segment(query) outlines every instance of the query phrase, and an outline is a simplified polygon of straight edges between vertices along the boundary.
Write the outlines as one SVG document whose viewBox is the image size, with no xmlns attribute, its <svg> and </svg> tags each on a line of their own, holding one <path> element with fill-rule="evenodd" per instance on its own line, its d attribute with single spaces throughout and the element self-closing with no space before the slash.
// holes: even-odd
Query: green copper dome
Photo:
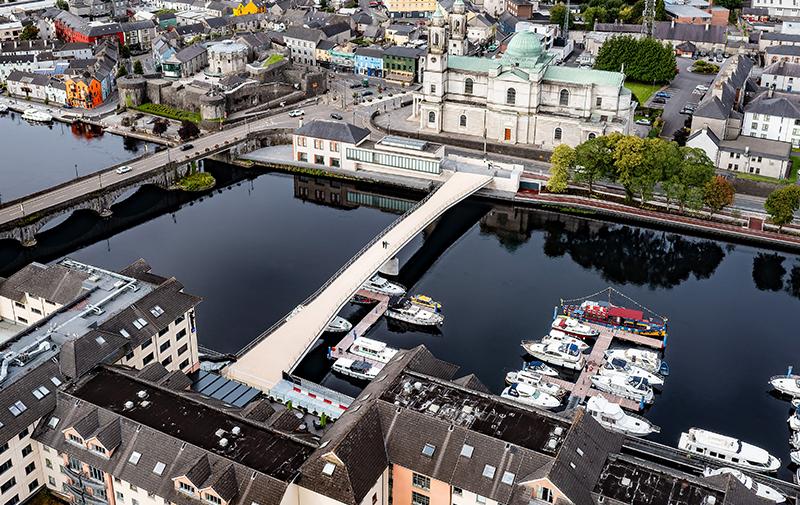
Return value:
<svg viewBox="0 0 800 505">
<path fill-rule="evenodd" d="M 542 52 L 542 46 L 539 37 L 536 33 L 529 31 L 522 31 L 515 34 L 510 41 L 504 54 L 507 59 L 520 60 L 531 58 L 538 59 Z"/>
</svg>

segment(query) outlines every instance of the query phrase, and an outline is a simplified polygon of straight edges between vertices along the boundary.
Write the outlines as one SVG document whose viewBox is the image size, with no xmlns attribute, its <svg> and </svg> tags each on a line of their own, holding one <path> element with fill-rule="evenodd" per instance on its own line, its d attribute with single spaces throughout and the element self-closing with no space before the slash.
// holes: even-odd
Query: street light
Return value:
<svg viewBox="0 0 800 505">
<path fill-rule="evenodd" d="M 75 174 L 76 180 L 79 176 L 78 171 L 78 167 L 77 163 L 74 165 L 75 169 Z"/>
</svg>

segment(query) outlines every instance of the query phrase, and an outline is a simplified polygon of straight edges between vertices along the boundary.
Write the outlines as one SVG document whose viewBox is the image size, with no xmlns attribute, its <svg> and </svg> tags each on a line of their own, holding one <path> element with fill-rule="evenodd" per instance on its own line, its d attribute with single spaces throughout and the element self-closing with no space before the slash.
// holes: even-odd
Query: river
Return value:
<svg viewBox="0 0 800 505">
<path fill-rule="evenodd" d="M 667 383 L 645 415 L 663 429 L 654 439 L 675 446 L 680 433 L 693 425 L 735 436 L 763 447 L 788 464 L 789 403 L 769 395 L 767 379 L 784 371 L 800 354 L 800 341 L 793 317 L 800 304 L 800 259 L 794 255 L 587 218 L 495 204 L 474 198 L 456 207 L 427 229 L 401 252 L 401 282 L 444 303 L 446 321 L 440 332 L 429 333 L 390 326 L 382 319 L 368 335 L 402 348 L 425 344 L 440 358 L 460 364 L 462 374 L 475 373 L 493 392 L 501 392 L 505 372 L 519 368 L 524 358 L 519 340 L 539 337 L 547 331 L 554 307 L 561 298 L 578 298 L 611 286 L 671 320 L 666 359 L 672 368 Z M 236 351 L 293 308 L 420 195 L 348 183 L 285 175 L 248 173 L 208 163 L 221 180 L 221 187 L 200 198 L 147 187 L 112 208 L 114 215 L 105 221 L 86 211 L 39 236 L 39 244 L 28 251 L 13 243 L 0 241 L 0 275 L 6 275 L 30 260 L 47 261 L 63 255 L 109 268 L 120 268 L 143 256 L 158 273 L 177 277 L 190 292 L 205 298 L 197 312 L 200 344 L 225 352 Z M 336 339 L 328 335 L 299 367 L 298 373 L 352 395 L 357 393 L 360 385 L 329 375 L 325 351 Z M 359 309 L 353 305 L 342 313 L 355 321 Z M 326 204 L 311 201 L 325 196 Z"/>
</svg>

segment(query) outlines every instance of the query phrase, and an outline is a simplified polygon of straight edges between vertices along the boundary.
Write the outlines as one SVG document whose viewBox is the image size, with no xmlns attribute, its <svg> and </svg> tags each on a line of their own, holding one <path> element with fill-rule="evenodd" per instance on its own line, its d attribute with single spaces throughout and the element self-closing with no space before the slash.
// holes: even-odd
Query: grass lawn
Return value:
<svg viewBox="0 0 800 505">
<path fill-rule="evenodd" d="M 636 82 L 626 81 L 624 85 L 627 88 L 632 92 L 640 106 L 644 106 L 644 105 L 650 97 L 663 86 L 659 84 L 654 85 L 650 84 Z"/>
<path fill-rule="evenodd" d="M 196 172 L 186 176 L 179 181 L 178 180 L 177 186 L 186 191 L 203 191 L 212 188 L 216 183 L 215 179 L 211 174 L 204 172 Z"/>
<path fill-rule="evenodd" d="M 789 177 L 785 180 L 789 183 L 793 184 L 797 182 L 798 172 L 800 168 L 800 150 L 794 150 L 792 151 L 797 154 L 791 156 L 792 164 L 790 171 Z"/>
<path fill-rule="evenodd" d="M 285 59 L 283 55 L 279 54 L 271 54 L 264 62 L 262 66 L 264 68 L 265 68 L 271 65 L 284 60 Z"/>
<path fill-rule="evenodd" d="M 143 112 L 164 117 L 181 121 L 186 120 L 196 123 L 201 122 L 201 117 L 199 113 L 177 109 L 164 104 L 145 103 L 133 109 Z"/>
</svg>

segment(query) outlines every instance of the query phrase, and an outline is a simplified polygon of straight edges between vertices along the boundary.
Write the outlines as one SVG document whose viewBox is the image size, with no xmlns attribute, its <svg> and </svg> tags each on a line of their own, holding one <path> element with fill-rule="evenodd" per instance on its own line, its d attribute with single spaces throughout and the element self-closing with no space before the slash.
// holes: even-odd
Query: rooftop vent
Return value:
<svg viewBox="0 0 800 505">
<path fill-rule="evenodd" d="M 554 428 L 553 433 L 554 435 L 558 436 L 562 435 L 564 431 L 563 427 L 559 426 L 558 426 Z"/>
<path fill-rule="evenodd" d="M 148 395 L 146 391 L 145 390 L 141 390 L 137 392 L 137 396 L 139 399 L 143 399 L 147 398 Z"/>
<path fill-rule="evenodd" d="M 149 401 L 145 400 L 141 402 L 140 401 L 140 406 L 144 408 L 146 408 L 152 403 Z"/>
<path fill-rule="evenodd" d="M 547 449 L 551 450 L 551 451 L 555 450 L 558 444 L 558 442 L 556 438 L 550 438 L 547 443 Z"/>
<path fill-rule="evenodd" d="M 55 429 L 57 426 L 60 420 L 58 417 L 52 416 L 48 422 L 48 426 L 53 429 Z"/>
<path fill-rule="evenodd" d="M 219 446 L 223 448 L 227 447 L 229 442 L 227 438 L 221 438 L 219 441 Z"/>
<path fill-rule="evenodd" d="M 236 436 L 240 435 L 241 433 L 241 429 L 239 426 L 235 426 L 231 429 L 231 433 Z"/>
<path fill-rule="evenodd" d="M 141 453 L 134 451 L 133 451 L 130 456 L 128 461 L 132 464 L 135 465 L 138 463 L 141 457 Z"/>
<path fill-rule="evenodd" d="M 221 428 L 217 430 L 216 429 L 215 436 L 219 438 L 223 436 L 226 432 L 224 429 Z"/>
<path fill-rule="evenodd" d="M 422 389 L 422 385 L 421 382 L 415 382 L 413 386 L 415 390 L 420 390 Z"/>
<path fill-rule="evenodd" d="M 631 479 L 628 477 L 622 477 L 620 481 L 620 484 L 625 487 L 629 487 L 631 484 Z"/>
<path fill-rule="evenodd" d="M 716 503 L 716 497 L 712 496 L 708 495 L 710 496 L 706 496 L 703 501 L 703 505 L 715 505 Z"/>
<path fill-rule="evenodd" d="M 124 407 L 125 410 L 129 410 L 133 409 L 134 405 L 134 402 L 129 400 L 125 402 Z"/>
</svg>

